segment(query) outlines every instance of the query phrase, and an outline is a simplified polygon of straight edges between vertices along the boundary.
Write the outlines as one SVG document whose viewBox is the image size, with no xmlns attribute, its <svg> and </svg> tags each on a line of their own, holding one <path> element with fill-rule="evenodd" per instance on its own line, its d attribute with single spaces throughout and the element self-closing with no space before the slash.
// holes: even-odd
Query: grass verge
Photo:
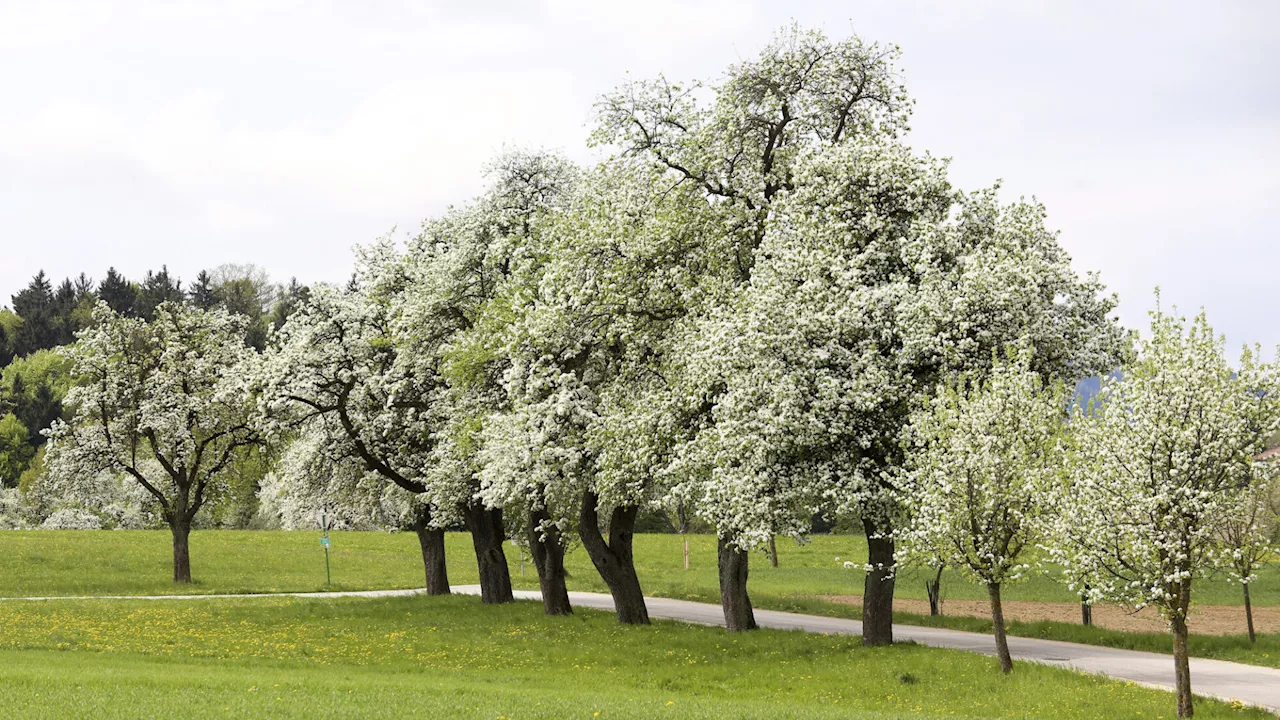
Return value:
<svg viewBox="0 0 1280 720">
<path fill-rule="evenodd" d="M 545 618 L 536 603 L 483 607 L 476 598 L 414 598 L 367 600 L 230 599 L 214 603 L 83 601 L 0 606 L 0 714 L 18 718 L 93 717 L 97 720 L 174 715 L 198 718 L 245 717 L 289 718 L 388 717 L 542 718 L 563 717 L 696 718 L 941 718 L 1014 717 L 1031 718 L 1170 717 L 1173 704 L 1170 694 L 1044 666 L 1019 664 L 1011 677 L 1002 676 L 992 658 L 910 645 L 865 649 L 853 638 L 768 630 L 733 636 L 718 629 L 663 622 L 650 627 L 621 627 L 608 614 L 581 610 L 567 618 Z M 1264 718 L 1267 714 L 1201 699 L 1196 714 L 1208 718 Z"/>
</svg>

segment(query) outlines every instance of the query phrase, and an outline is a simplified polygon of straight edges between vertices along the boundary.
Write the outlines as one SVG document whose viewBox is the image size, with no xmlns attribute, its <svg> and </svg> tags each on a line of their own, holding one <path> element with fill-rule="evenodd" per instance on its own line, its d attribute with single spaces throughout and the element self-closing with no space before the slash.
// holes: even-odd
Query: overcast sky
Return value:
<svg viewBox="0 0 1280 720">
<path fill-rule="evenodd" d="M 1156 285 L 1185 312 L 1203 307 L 1231 343 L 1280 344 L 1280 235 L 1273 220 L 1280 203 L 1280 2 L 849 2 L 577 2 L 570 0 L 444 3 L 242 1 L 141 3 L 0 1 L 0 303 L 42 268 L 57 279 L 84 271 L 99 279 L 111 264 L 134 279 L 164 263 L 184 279 L 224 262 L 256 262 L 278 279 L 343 281 L 351 271 L 351 247 L 390 231 L 413 232 L 422 219 L 479 192 L 482 164 L 506 145 L 559 149 L 585 163 L 592 100 L 626 76 L 715 79 L 729 63 L 753 56 L 788 21 L 902 46 L 902 72 L 917 103 L 910 144 L 953 159 L 953 181 L 975 189 L 1003 178 L 1005 199 L 1038 196 L 1079 271 L 1096 270 L 1120 297 L 1123 320 L 1142 325 Z"/>
</svg>

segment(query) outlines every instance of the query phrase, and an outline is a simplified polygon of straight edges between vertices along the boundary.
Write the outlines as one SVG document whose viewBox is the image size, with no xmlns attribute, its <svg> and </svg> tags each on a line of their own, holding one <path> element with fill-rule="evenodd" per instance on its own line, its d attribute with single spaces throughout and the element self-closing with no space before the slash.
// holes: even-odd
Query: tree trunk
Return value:
<svg viewBox="0 0 1280 720">
<path fill-rule="evenodd" d="M 550 519 L 546 509 L 530 512 L 529 535 L 529 543 L 534 563 L 538 573 L 545 614 L 551 616 L 572 614 L 572 610 L 567 592 L 564 562 L 565 548 L 561 541 L 561 533 L 557 526 L 548 523 L 542 531 L 538 527 Z"/>
<path fill-rule="evenodd" d="M 768 549 L 771 567 L 776 568 L 778 567 L 778 558 L 775 537 L 770 536 L 768 547 Z"/>
<path fill-rule="evenodd" d="M 1011 655 L 1009 650 L 1002 607 L 1001 594 L 1001 587 L 999 583 L 989 583 L 988 588 L 990 599 L 996 648 L 1002 673 L 1009 674 L 1013 668 Z"/>
<path fill-rule="evenodd" d="M 420 519 L 414 523 L 414 529 L 420 544 L 424 566 L 426 589 L 428 596 L 449 595 L 451 591 L 447 575 L 447 567 L 445 549 L 445 536 L 443 530 L 432 529 L 426 521 Z"/>
<path fill-rule="evenodd" d="M 941 615 L 940 583 L 944 567 L 940 564 L 937 568 L 935 576 L 932 580 L 925 580 L 926 591 L 930 609 L 930 615 L 935 617 Z"/>
<path fill-rule="evenodd" d="M 1251 643 L 1256 643 L 1256 635 L 1251 606 L 1250 590 L 1249 583 L 1243 584 L 1244 601 L 1244 605 L 1246 617 L 1248 637 Z"/>
<path fill-rule="evenodd" d="M 598 512 L 599 496 L 593 492 L 585 492 L 583 498 L 580 515 L 580 534 L 584 547 L 600 575 L 609 588 L 615 604 L 618 622 L 624 624 L 650 624 L 644 598 L 635 569 L 633 553 L 633 529 L 638 508 L 634 506 L 617 507 L 612 512 L 609 525 L 609 540 L 607 544 L 600 530 Z"/>
<path fill-rule="evenodd" d="M 1092 626 L 1092 608 L 1086 596 L 1081 596 L 1081 612 L 1082 624 L 1085 626 Z"/>
<path fill-rule="evenodd" d="M 190 521 L 178 520 L 170 523 L 173 541 L 173 579 L 174 583 L 188 584 L 192 582 L 190 566 L 189 545 Z"/>
<path fill-rule="evenodd" d="M 727 629 L 732 632 L 758 629 L 747 590 L 749 556 L 747 552 L 735 546 L 721 535 L 718 539 L 718 558 L 719 578 L 722 606 Z"/>
<path fill-rule="evenodd" d="M 514 598 L 508 566 L 502 546 L 505 539 L 501 509 L 488 509 L 477 503 L 464 507 L 465 522 L 471 534 L 478 567 L 482 602 L 488 604 L 513 602 Z"/>
<path fill-rule="evenodd" d="M 868 546 L 868 563 L 872 568 L 866 575 L 864 585 L 862 629 L 863 628 L 863 645 L 872 646 L 887 645 L 893 643 L 892 608 L 894 585 L 894 545 L 891 539 L 873 537 L 882 531 L 872 521 L 863 519 Z"/>
<path fill-rule="evenodd" d="M 1189 662 L 1187 616 L 1190 604 L 1191 587 L 1189 581 L 1183 581 L 1179 589 L 1178 604 L 1171 621 L 1176 681 L 1177 709 L 1178 717 L 1192 717 L 1194 713 Z"/>
<path fill-rule="evenodd" d="M 1192 717 L 1194 712 L 1191 690 L 1188 645 L 1188 633 L 1185 619 L 1179 618 L 1172 621 L 1174 657 L 1176 679 L 1177 711 L 1178 717 Z"/>
</svg>

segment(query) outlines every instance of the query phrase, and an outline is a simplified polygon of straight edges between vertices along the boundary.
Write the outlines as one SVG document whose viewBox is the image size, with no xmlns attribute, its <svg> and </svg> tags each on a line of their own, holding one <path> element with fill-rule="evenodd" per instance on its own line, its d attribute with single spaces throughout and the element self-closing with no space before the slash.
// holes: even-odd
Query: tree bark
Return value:
<svg viewBox="0 0 1280 720">
<path fill-rule="evenodd" d="M 1179 590 L 1178 605 L 1171 621 L 1176 681 L 1177 709 L 1178 717 L 1192 717 L 1194 713 L 1189 662 L 1187 615 L 1190 603 L 1190 581 L 1183 581 Z"/>
<path fill-rule="evenodd" d="M 882 531 L 873 522 L 864 518 L 863 522 L 868 544 L 868 564 L 873 567 L 865 576 L 863 603 L 863 645 L 870 646 L 888 645 L 893 643 L 892 610 L 894 586 L 894 545 L 891 539 L 873 537 Z"/>
<path fill-rule="evenodd" d="M 432 529 L 426 520 L 419 520 L 414 523 L 414 529 L 420 544 L 424 566 L 427 595 L 433 596 L 449 595 L 451 591 L 447 575 L 447 567 L 445 549 L 445 536 L 443 530 Z"/>
<path fill-rule="evenodd" d="M 718 539 L 718 565 L 722 607 L 727 629 L 732 632 L 758 629 L 747 590 L 749 556 L 747 552 L 735 546 L 721 535 Z"/>
<path fill-rule="evenodd" d="M 1249 583 L 1243 584 L 1244 604 L 1247 626 L 1248 637 L 1251 643 L 1256 643 L 1256 635 L 1251 606 L 1250 590 Z"/>
<path fill-rule="evenodd" d="M 778 567 L 778 558 L 775 537 L 770 536 L 768 547 L 768 549 L 771 567 L 776 568 Z"/>
<path fill-rule="evenodd" d="M 993 630 L 995 639 L 997 654 L 1002 672 L 1006 674 L 1010 673 L 1013 668 L 1011 655 L 1009 650 L 1002 606 L 1000 583 L 989 583 L 988 587 L 993 623 Z"/>
<path fill-rule="evenodd" d="M 482 602 L 488 604 L 515 602 L 509 571 L 502 546 L 505 539 L 501 509 L 488 509 L 477 503 L 471 503 L 464 508 L 464 518 L 472 537 L 479 574 Z"/>
<path fill-rule="evenodd" d="M 1177 710 L 1178 717 L 1192 717 L 1194 712 L 1191 691 L 1188 646 L 1187 628 L 1185 619 L 1177 619 L 1172 622 L 1173 630 L 1173 643 L 1176 680 Z"/>
<path fill-rule="evenodd" d="M 930 616 L 941 616 L 940 584 L 944 566 L 938 565 L 935 576 L 932 580 L 925 580 L 926 591 L 930 609 Z"/>
<path fill-rule="evenodd" d="M 551 616 L 573 614 L 567 591 L 564 561 L 565 550 L 558 527 L 551 524 L 546 525 L 545 531 L 538 529 L 541 524 L 550 519 L 548 512 L 544 509 L 531 512 L 529 526 L 529 543 L 534 563 L 538 573 L 545 614 Z"/>
<path fill-rule="evenodd" d="M 1085 626 L 1092 626 L 1092 607 L 1086 596 L 1081 596 L 1081 612 L 1082 624 Z"/>
<path fill-rule="evenodd" d="M 633 529 L 638 508 L 634 506 L 619 506 L 612 511 L 609 526 L 609 541 L 605 541 L 600 529 L 598 513 L 599 496 L 593 492 L 585 492 L 580 513 L 580 533 L 584 548 L 604 581 L 609 588 L 615 604 L 618 622 L 622 624 L 650 624 L 644 598 L 635 569 L 633 553 Z"/>
<path fill-rule="evenodd" d="M 189 544 L 190 522 L 180 519 L 170 523 L 173 541 L 173 583 L 187 584 L 192 582 L 190 566 Z"/>
</svg>

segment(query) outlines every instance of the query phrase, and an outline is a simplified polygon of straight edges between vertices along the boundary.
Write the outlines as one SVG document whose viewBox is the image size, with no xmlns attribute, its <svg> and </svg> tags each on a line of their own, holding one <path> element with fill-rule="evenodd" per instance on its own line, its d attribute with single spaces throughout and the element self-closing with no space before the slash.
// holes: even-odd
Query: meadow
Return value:
<svg viewBox="0 0 1280 720">
<path fill-rule="evenodd" d="M 171 580 L 169 533 L 162 531 L 0 531 L 0 597 L 290 592 L 421 587 L 423 580 L 417 539 L 412 533 L 334 532 L 329 560 L 333 585 L 326 585 L 324 557 L 317 532 L 221 531 L 193 532 L 191 547 L 194 584 L 176 587 Z M 779 568 L 771 568 L 765 555 L 753 555 L 749 588 L 756 607 L 856 618 L 860 617 L 860 607 L 826 601 L 823 596 L 861 594 L 862 572 L 843 565 L 865 559 L 865 539 L 855 535 L 826 535 L 800 547 L 789 541 L 778 542 Z M 651 595 L 719 602 L 714 536 L 689 535 L 691 568 L 684 571 L 681 535 L 641 534 L 636 537 L 637 568 L 645 591 Z M 1163 632 L 1122 632 L 1070 623 L 1012 621 L 1010 634 L 1168 653 L 1170 638 Z M 1262 634 L 1254 646 L 1242 634 L 1222 636 L 1196 635 L 1193 626 L 1192 655 L 1280 667 L 1280 633 Z M 1077 598 L 1049 575 L 1038 574 L 1005 590 L 1006 601 L 1070 602 Z M 450 581 L 458 585 L 478 582 L 468 535 L 451 532 L 447 539 Z M 608 592 L 584 552 L 579 549 L 568 554 L 569 589 Z M 990 632 L 988 619 L 950 615 L 936 618 L 895 611 L 895 622 Z M 1239 586 L 1219 578 L 1197 583 L 1197 604 L 1240 606 Z M 1253 587 L 1253 603 L 1259 608 L 1280 605 L 1280 568 L 1271 565 Z M 532 563 L 514 546 L 505 546 L 515 586 L 536 590 L 538 581 Z M 985 600 L 986 590 L 951 571 L 944 576 L 944 596 L 950 600 Z M 907 568 L 901 574 L 894 591 L 899 598 L 924 599 L 923 571 Z"/>
<path fill-rule="evenodd" d="M 192 601 L 89 600 L 3 603 L 0 612 L 0 715 L 27 718 L 95 717 L 102 720 L 169 715 L 180 707 L 183 717 L 327 718 L 356 717 L 562 718 L 941 718 L 998 717 L 1042 718 L 1169 717 L 1172 709 L 1168 693 L 1054 668 L 1023 664 L 1006 677 L 989 657 L 909 645 L 863 649 L 856 638 L 764 630 L 735 636 L 713 628 L 658 621 L 651 627 L 619 626 L 609 614 L 580 610 L 570 617 L 546 618 L 536 602 L 484 607 L 473 597 L 326 600 L 269 598 Z M 1202 699 L 1196 711 L 1205 718 L 1264 718 L 1267 714 Z"/>
<path fill-rule="evenodd" d="M 416 537 L 408 532 L 332 532 L 330 554 L 332 586 L 326 586 L 324 556 L 317 532 L 205 530 L 192 532 L 191 546 L 194 584 L 176 587 L 171 581 L 171 540 L 167 531 L 0 531 L 0 597 L 80 595 L 231 593 L 406 588 L 422 585 L 422 569 Z M 820 535 L 801 547 L 788 540 L 778 541 L 779 568 L 771 568 L 765 554 L 752 555 L 750 589 L 754 595 L 793 598 L 862 593 L 862 570 L 845 568 L 844 562 L 862 563 L 866 556 L 865 538 L 858 535 Z M 685 598 L 718 595 L 715 537 L 707 535 L 641 534 L 636 536 L 636 564 L 647 594 Z M 1027 581 L 1007 586 L 1005 600 L 1075 602 L 1078 598 L 1049 574 L 1034 574 Z M 447 534 L 450 581 L 457 585 L 478 581 L 469 537 L 464 533 Z M 581 548 L 571 550 L 566 559 L 571 590 L 607 591 Z M 1239 585 L 1220 578 L 1198 582 L 1195 589 L 1197 604 L 1242 605 Z M 1266 567 L 1252 590 L 1254 606 L 1280 606 L 1280 563 Z M 986 600 L 986 589 L 949 570 L 943 578 L 946 599 Z M 517 587 L 537 588 L 537 576 L 526 554 L 522 568 L 520 549 L 506 543 L 504 549 Z M 929 571 L 905 567 L 895 587 L 896 598 L 925 599 L 924 577 Z M 686 536 L 690 545 L 691 569 L 683 569 L 682 541 Z"/>
</svg>

